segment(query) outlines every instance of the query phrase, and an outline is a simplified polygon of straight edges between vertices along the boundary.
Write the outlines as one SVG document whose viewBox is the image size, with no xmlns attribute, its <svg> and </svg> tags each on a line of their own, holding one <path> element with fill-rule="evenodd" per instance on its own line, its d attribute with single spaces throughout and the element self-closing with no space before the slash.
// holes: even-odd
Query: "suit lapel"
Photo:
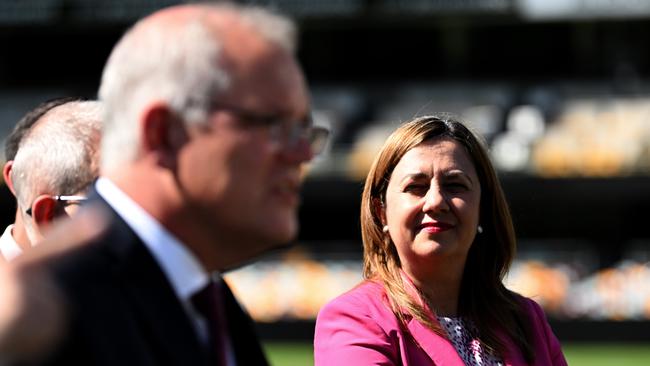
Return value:
<svg viewBox="0 0 650 366">
<path fill-rule="evenodd" d="M 111 227 L 107 232 L 108 236 L 105 240 L 110 243 L 109 248 L 115 256 L 115 264 L 113 268 L 113 274 L 125 290 L 126 296 L 133 305 L 134 316 L 140 324 L 143 336 L 147 337 L 148 342 L 165 364 L 180 365 L 207 365 L 207 355 L 199 341 L 195 330 L 185 310 L 176 296 L 166 277 L 145 246 L 141 241 L 122 219 L 117 215 L 103 199 L 99 198 L 111 213 Z"/>
<path fill-rule="evenodd" d="M 228 322 L 227 326 L 235 356 L 238 365 L 264 366 L 268 365 L 265 355 L 255 331 L 252 320 L 242 309 L 234 297 L 227 284 L 223 281 L 223 296 L 226 315 Z"/>
<path fill-rule="evenodd" d="M 137 317 L 142 320 L 142 325 L 150 331 L 151 339 L 160 346 L 160 350 L 177 361 L 173 364 L 184 365 L 198 365 L 205 364 L 207 356 L 204 349 L 199 342 L 195 329 L 164 275 L 141 243 L 133 254 L 122 273 L 126 289 L 133 300 L 139 313 Z"/>
</svg>

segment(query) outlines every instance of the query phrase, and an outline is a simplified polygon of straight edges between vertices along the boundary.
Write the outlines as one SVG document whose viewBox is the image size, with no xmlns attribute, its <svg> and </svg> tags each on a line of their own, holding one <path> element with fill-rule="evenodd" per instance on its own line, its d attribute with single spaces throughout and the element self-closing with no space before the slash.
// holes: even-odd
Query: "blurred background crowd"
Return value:
<svg viewBox="0 0 650 366">
<path fill-rule="evenodd" d="M 312 87 L 315 122 L 329 127 L 334 134 L 326 153 L 310 166 L 301 211 L 302 230 L 296 246 L 229 273 L 226 279 L 257 321 L 281 326 L 294 322 L 312 322 L 321 306 L 361 281 L 361 246 L 358 217 L 362 181 L 377 150 L 396 125 L 416 115 L 444 111 L 463 116 L 484 138 L 500 174 L 513 211 L 520 244 L 518 257 L 507 280 L 508 286 L 539 301 L 554 322 L 596 321 L 604 326 L 623 322 L 650 323 L 650 233 L 646 230 L 650 199 L 650 2 L 629 0 L 326 0 L 251 0 L 246 3 L 272 5 L 297 19 L 301 32 L 299 56 Z M 0 0 L 0 136 L 4 138 L 26 110 L 46 99 L 66 95 L 95 96 L 104 59 L 125 28 L 136 19 L 156 9 L 183 1 L 159 0 Z M 14 208 L 8 191 L 3 186 L 0 216 L 8 223 Z M 628 333 L 627 338 L 649 341 L 650 335 Z"/>
</svg>

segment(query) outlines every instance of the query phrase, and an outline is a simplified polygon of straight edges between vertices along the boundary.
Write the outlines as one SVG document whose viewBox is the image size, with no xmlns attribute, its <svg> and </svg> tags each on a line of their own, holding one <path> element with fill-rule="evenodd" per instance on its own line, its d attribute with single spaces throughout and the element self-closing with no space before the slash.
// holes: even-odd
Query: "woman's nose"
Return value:
<svg viewBox="0 0 650 366">
<path fill-rule="evenodd" d="M 449 209 L 449 205 L 446 197 L 443 190 L 436 185 L 432 185 L 428 191 L 424 198 L 423 211 L 426 212 L 444 211 Z"/>
</svg>

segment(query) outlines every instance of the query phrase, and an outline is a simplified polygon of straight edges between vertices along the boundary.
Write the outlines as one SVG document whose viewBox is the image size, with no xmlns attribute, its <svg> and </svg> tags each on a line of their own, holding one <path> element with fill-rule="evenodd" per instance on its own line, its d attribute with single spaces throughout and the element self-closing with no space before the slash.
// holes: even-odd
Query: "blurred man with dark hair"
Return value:
<svg viewBox="0 0 650 366">
<path fill-rule="evenodd" d="M 17 124 L 7 140 L 5 147 L 6 162 L 3 171 L 4 180 L 17 199 L 17 207 L 15 223 L 7 228 L 0 239 L 0 253 L 5 260 L 11 260 L 38 242 L 42 236 L 42 230 L 54 219 L 71 211 L 73 203 L 77 203 L 84 198 L 79 195 L 91 184 L 98 174 L 98 152 L 101 127 L 100 122 L 102 111 L 99 102 L 83 101 L 76 98 L 63 98 L 43 103 L 23 117 Z"/>
</svg>

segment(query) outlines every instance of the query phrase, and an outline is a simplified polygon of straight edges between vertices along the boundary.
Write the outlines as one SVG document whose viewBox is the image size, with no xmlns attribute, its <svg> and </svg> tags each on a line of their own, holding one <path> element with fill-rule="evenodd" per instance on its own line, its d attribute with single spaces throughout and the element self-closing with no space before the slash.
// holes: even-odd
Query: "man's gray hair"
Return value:
<svg viewBox="0 0 650 366">
<path fill-rule="evenodd" d="M 230 75 L 219 63 L 221 48 L 220 35 L 209 27 L 209 13 L 215 11 L 228 12 L 256 30 L 261 36 L 295 54 L 296 28 L 289 19 L 262 8 L 229 4 L 193 5 L 205 9 L 205 15 L 180 26 L 147 21 L 147 18 L 137 23 L 125 34 L 112 51 L 103 72 L 99 96 L 106 108 L 101 154 L 102 168 L 108 170 L 119 168 L 120 164 L 135 160 L 138 147 L 139 132 L 137 122 L 145 106 L 155 101 L 167 104 L 171 110 L 187 123 L 201 124 L 206 122 L 208 114 L 219 93 L 226 91 L 230 85 Z"/>
<path fill-rule="evenodd" d="M 12 166 L 12 181 L 15 189 L 19 210 L 24 213 L 31 205 L 36 197 L 42 194 L 59 195 L 71 195 L 85 191 L 98 175 L 98 152 L 101 133 L 101 120 L 104 110 L 98 101 L 73 101 L 53 108 L 38 120 L 21 141 Z M 27 224 L 32 220 L 26 220 Z"/>
</svg>

